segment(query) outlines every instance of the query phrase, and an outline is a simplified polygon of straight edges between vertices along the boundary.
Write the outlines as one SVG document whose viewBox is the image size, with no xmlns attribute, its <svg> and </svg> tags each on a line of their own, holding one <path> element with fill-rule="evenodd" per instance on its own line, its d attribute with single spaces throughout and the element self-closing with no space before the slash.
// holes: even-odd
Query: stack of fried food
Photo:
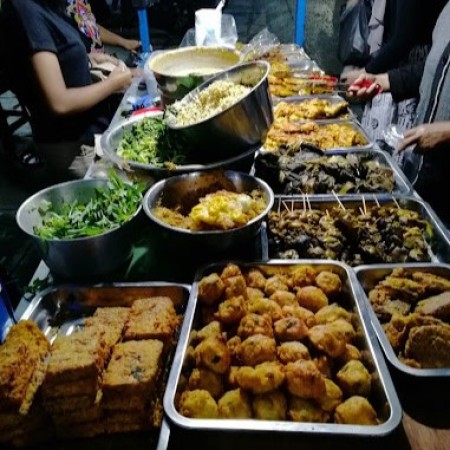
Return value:
<svg viewBox="0 0 450 450">
<path fill-rule="evenodd" d="M 203 278 L 198 284 L 198 298 L 204 327 L 192 331 L 183 373 L 180 395 L 176 405 L 182 415 L 192 418 L 286 420 L 304 422 L 376 425 L 381 420 L 370 402 L 372 377 L 361 351 L 356 345 L 361 332 L 354 314 L 343 307 L 345 296 L 340 275 L 328 270 L 316 270 L 310 266 L 262 266 L 244 269 L 229 263 L 221 273 L 213 273 Z"/>
<path fill-rule="evenodd" d="M 39 401 L 34 402 L 37 392 L 43 381 L 45 374 L 45 360 L 50 348 L 50 344 L 45 336 L 33 322 L 27 321 L 22 321 L 12 327 L 4 343 L 0 348 L 0 444 L 11 443 L 16 446 L 31 445 L 46 439 L 51 436 L 52 428 L 47 422 L 47 417 L 41 406 Z"/>
<path fill-rule="evenodd" d="M 269 89 L 272 96 L 282 98 L 306 95 L 330 94 L 335 91 L 337 80 L 336 78 L 318 73 L 314 73 L 306 75 L 293 70 L 286 64 L 278 63 L 277 65 L 273 65 L 268 77 Z"/>
<path fill-rule="evenodd" d="M 287 102 L 283 101 L 277 104 L 274 108 L 274 117 L 276 121 L 283 122 L 293 122 L 309 120 L 317 120 L 343 118 L 348 118 L 349 112 L 349 104 L 345 101 L 331 101 L 330 99 L 322 98 L 314 98 L 306 100 L 293 102 Z"/>
<path fill-rule="evenodd" d="M 369 299 L 374 310 L 381 322 L 389 340 L 400 361 L 414 368 L 450 368 L 450 280 L 437 274 L 416 270 L 401 269 L 394 269 L 392 273 L 378 283 L 369 293 Z"/>
</svg>

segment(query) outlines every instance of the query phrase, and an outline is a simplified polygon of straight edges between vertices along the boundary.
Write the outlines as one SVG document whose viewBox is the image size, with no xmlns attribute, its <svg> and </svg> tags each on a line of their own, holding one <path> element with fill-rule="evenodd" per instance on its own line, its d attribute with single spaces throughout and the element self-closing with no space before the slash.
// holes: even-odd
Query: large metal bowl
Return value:
<svg viewBox="0 0 450 450">
<path fill-rule="evenodd" d="M 214 75 L 233 66 L 239 62 L 240 56 L 238 52 L 229 49 L 216 47 L 187 47 L 163 52 L 150 59 L 147 64 L 148 68 L 153 71 L 164 104 L 169 104 L 184 97 L 188 93 L 195 88 Z"/>
<path fill-rule="evenodd" d="M 162 180 L 152 186 L 146 194 L 143 202 L 145 214 L 161 229 L 173 245 L 184 245 L 189 248 L 209 249 L 213 251 L 224 251 L 234 247 L 249 239 L 253 239 L 259 231 L 263 220 L 270 210 L 274 201 L 274 194 L 268 185 L 263 181 L 257 178 L 243 173 L 231 171 L 213 171 L 209 172 L 195 172 Z M 266 202 L 266 207 L 262 213 L 242 227 L 228 230 L 193 231 L 175 227 L 168 224 L 157 218 L 154 213 L 154 208 L 159 205 L 170 208 L 181 207 L 184 211 L 188 211 L 197 204 L 199 199 L 209 193 L 215 192 L 221 189 L 226 189 L 241 193 L 248 193 L 256 189 L 261 190 L 264 194 Z"/>
<path fill-rule="evenodd" d="M 57 210 L 63 203 L 70 203 L 76 200 L 81 203 L 87 203 L 95 194 L 95 188 L 105 188 L 109 182 L 105 180 L 78 180 L 63 183 L 44 189 L 30 197 L 21 205 L 17 213 L 16 218 L 19 227 L 32 238 L 39 248 L 43 258 L 52 273 L 63 278 L 76 280 L 85 279 L 93 279 L 111 272 L 118 268 L 131 257 L 133 231 L 137 216 L 142 209 L 141 205 L 130 220 L 115 229 L 96 236 L 71 239 L 43 239 L 34 233 L 34 227 L 42 224 L 42 217 L 38 210 L 39 206 L 45 201 L 51 202 Z"/>
<path fill-rule="evenodd" d="M 166 122 L 171 129 L 179 133 L 184 142 L 188 143 L 190 153 L 195 160 L 202 163 L 210 161 L 234 156 L 239 154 L 251 147 L 261 144 L 265 139 L 273 120 L 273 114 L 267 79 L 270 67 L 268 63 L 261 61 L 257 61 L 236 66 L 210 79 L 184 97 L 182 102 L 188 102 L 195 98 L 199 93 L 218 80 L 225 80 L 251 87 L 251 91 L 228 108 L 200 122 L 186 126 L 176 126 L 175 118 L 170 112 L 170 107 L 166 112 Z"/>
</svg>

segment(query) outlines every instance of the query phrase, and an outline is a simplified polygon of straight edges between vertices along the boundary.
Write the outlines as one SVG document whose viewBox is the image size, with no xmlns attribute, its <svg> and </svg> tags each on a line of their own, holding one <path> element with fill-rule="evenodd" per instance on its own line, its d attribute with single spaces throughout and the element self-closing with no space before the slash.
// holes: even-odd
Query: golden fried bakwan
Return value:
<svg viewBox="0 0 450 450">
<path fill-rule="evenodd" d="M 339 371 L 336 376 L 337 381 L 340 387 L 345 393 L 348 396 L 368 396 L 371 391 L 371 375 L 361 361 L 357 361 L 353 360 L 348 362 Z"/>
<path fill-rule="evenodd" d="M 220 418 L 235 419 L 248 419 L 252 417 L 252 411 L 250 399 L 248 394 L 243 390 L 239 388 L 227 392 L 217 401 L 219 414 Z"/>
<path fill-rule="evenodd" d="M 287 317 L 279 320 L 274 323 L 274 330 L 275 336 L 278 341 L 284 341 L 301 340 L 307 336 L 309 331 L 307 326 L 304 321 L 298 318 L 294 317 Z"/>
<path fill-rule="evenodd" d="M 296 317 L 304 321 L 309 328 L 313 327 L 316 323 L 314 313 L 307 309 L 297 305 L 290 306 L 283 306 L 282 311 L 284 317 Z"/>
<path fill-rule="evenodd" d="M 304 287 L 314 285 L 315 277 L 316 277 L 316 273 L 314 268 L 310 266 L 299 266 L 294 268 L 291 272 L 291 278 L 293 287 Z"/>
<path fill-rule="evenodd" d="M 265 314 L 262 315 L 251 313 L 243 317 L 240 322 L 237 332 L 238 336 L 244 339 L 257 334 L 264 335 L 269 337 L 273 337 L 272 320 L 270 316 Z"/>
<path fill-rule="evenodd" d="M 339 319 L 343 319 L 349 322 L 351 322 L 352 315 L 342 307 L 335 303 L 324 307 L 319 310 L 315 315 L 315 319 L 317 324 L 325 324 L 333 322 Z"/>
<path fill-rule="evenodd" d="M 214 337 L 210 337 L 201 342 L 195 349 L 195 357 L 197 366 L 205 367 L 216 373 L 221 374 L 227 372 L 231 364 L 231 360 L 230 353 L 226 344 L 226 338 L 215 336 Z"/>
<path fill-rule="evenodd" d="M 250 287 L 247 287 L 246 292 L 247 290 L 247 298 L 250 300 L 254 299 L 263 298 L 265 297 L 265 295 L 263 291 L 259 289 Z"/>
<path fill-rule="evenodd" d="M 342 402 L 343 394 L 340 388 L 330 379 L 326 378 L 325 380 L 326 390 L 326 394 L 322 397 L 316 400 L 323 411 L 327 412 L 332 413 L 338 405 Z"/>
<path fill-rule="evenodd" d="M 336 358 L 342 355 L 345 351 L 346 341 L 339 338 L 333 330 L 327 325 L 316 325 L 309 330 L 308 335 L 310 341 L 314 347 L 332 357 Z"/>
<path fill-rule="evenodd" d="M 229 278 L 242 275 L 241 269 L 235 264 L 230 263 L 226 265 L 226 266 L 223 270 L 220 276 L 223 282 Z"/>
<path fill-rule="evenodd" d="M 217 273 L 213 273 L 208 276 L 202 278 L 198 284 L 198 299 L 203 303 L 209 305 L 213 305 L 217 303 L 220 299 L 223 293 L 225 288 L 224 284 L 222 280 Z"/>
<path fill-rule="evenodd" d="M 284 364 L 297 361 L 302 359 L 307 360 L 311 359 L 311 357 L 308 348 L 303 343 L 299 342 L 282 342 L 277 348 L 277 355 L 279 360 Z"/>
<path fill-rule="evenodd" d="M 240 345 L 242 341 L 240 337 L 236 335 L 229 339 L 228 338 L 227 344 L 226 344 L 231 356 L 232 361 L 236 360 L 236 351 L 237 349 Z"/>
<path fill-rule="evenodd" d="M 341 292 L 342 284 L 339 275 L 328 271 L 321 271 L 316 277 L 315 282 L 318 287 L 329 297 L 336 296 Z"/>
<path fill-rule="evenodd" d="M 254 288 L 260 289 L 264 290 L 266 283 L 266 279 L 264 275 L 260 270 L 256 269 L 250 269 L 247 274 L 246 277 L 246 281 L 248 286 Z"/>
<path fill-rule="evenodd" d="M 283 316 L 282 308 L 275 302 L 271 300 L 264 298 L 255 299 L 249 300 L 247 304 L 248 312 L 257 314 L 262 315 L 266 314 L 271 317 L 272 321 L 280 320 Z"/>
<path fill-rule="evenodd" d="M 240 364 L 246 366 L 255 366 L 264 362 L 276 360 L 276 343 L 274 339 L 263 335 L 253 335 L 243 341 L 240 345 L 236 347 L 235 352 L 236 357 Z"/>
<path fill-rule="evenodd" d="M 225 288 L 225 299 L 229 299 L 233 297 L 242 296 L 245 298 L 247 297 L 247 293 L 245 280 L 242 275 L 238 275 L 232 277 L 226 278 L 224 282 Z"/>
<path fill-rule="evenodd" d="M 270 296 L 270 300 L 272 300 L 279 304 L 282 307 L 292 305 L 298 305 L 298 303 L 295 294 L 291 292 L 285 291 L 277 290 Z"/>
<path fill-rule="evenodd" d="M 254 414 L 256 419 L 265 420 L 277 420 L 279 421 L 286 420 L 287 406 L 287 401 L 285 395 L 278 390 L 266 394 L 262 394 L 254 396 L 252 404 Z"/>
<path fill-rule="evenodd" d="M 377 415 L 373 407 L 366 398 L 359 396 L 352 396 L 336 407 L 334 415 L 335 422 L 339 424 L 369 425 L 378 425 Z"/>
<path fill-rule="evenodd" d="M 346 344 L 344 353 L 339 357 L 339 361 L 344 364 L 352 360 L 361 360 L 361 353 L 358 348 L 351 344 Z"/>
<path fill-rule="evenodd" d="M 321 354 L 312 359 L 314 363 L 320 372 L 327 378 L 331 378 L 333 373 L 334 363 L 333 364 L 334 359 L 327 355 Z"/>
<path fill-rule="evenodd" d="M 212 321 L 193 335 L 192 338 L 192 342 L 197 341 L 201 341 L 206 339 L 210 337 L 219 336 L 221 336 L 222 332 L 222 327 L 219 321 Z"/>
<path fill-rule="evenodd" d="M 338 319 L 332 322 L 331 322 L 326 325 L 333 331 L 338 338 L 343 340 L 347 343 L 351 342 L 355 337 L 356 333 L 352 324 L 347 321 L 343 319 Z"/>
<path fill-rule="evenodd" d="M 290 398 L 288 414 L 292 421 L 306 423 L 326 423 L 329 418 L 329 414 L 322 410 L 314 401 L 293 396 Z"/>
<path fill-rule="evenodd" d="M 247 313 L 245 300 L 243 296 L 238 296 L 230 298 L 219 304 L 218 311 L 214 314 L 214 318 L 225 324 L 238 324 L 240 321 Z"/>
<path fill-rule="evenodd" d="M 281 364 L 276 361 L 265 362 L 254 367 L 240 367 L 235 370 L 234 374 L 234 380 L 241 388 L 251 392 L 254 394 L 264 394 L 278 389 L 284 381 L 285 377 Z"/>
<path fill-rule="evenodd" d="M 288 363 L 285 367 L 286 381 L 286 385 L 288 390 L 292 395 L 307 399 L 318 399 L 322 397 L 326 394 L 325 378 L 312 361 L 306 360 L 299 360 L 292 363 Z"/>
<path fill-rule="evenodd" d="M 182 415 L 186 417 L 199 419 L 203 418 L 207 419 L 209 418 L 213 419 L 219 417 L 218 408 L 217 403 L 208 391 L 204 390 L 194 390 L 192 391 L 187 391 L 183 392 L 180 398 L 179 410 Z"/>
<path fill-rule="evenodd" d="M 310 310 L 315 313 L 324 307 L 328 305 L 328 299 L 324 292 L 320 288 L 313 286 L 307 286 L 297 290 L 297 294 L 296 295 L 299 305 Z"/>
<path fill-rule="evenodd" d="M 201 368 L 195 368 L 191 373 L 188 384 L 190 390 L 205 390 L 209 392 L 213 398 L 217 399 L 221 397 L 224 391 L 223 381 L 220 375 L 210 370 Z"/>
<path fill-rule="evenodd" d="M 283 275 L 276 274 L 271 277 L 267 279 L 264 289 L 264 293 L 265 292 L 267 296 L 271 296 L 273 294 L 277 291 L 289 291 L 289 280 Z"/>
</svg>

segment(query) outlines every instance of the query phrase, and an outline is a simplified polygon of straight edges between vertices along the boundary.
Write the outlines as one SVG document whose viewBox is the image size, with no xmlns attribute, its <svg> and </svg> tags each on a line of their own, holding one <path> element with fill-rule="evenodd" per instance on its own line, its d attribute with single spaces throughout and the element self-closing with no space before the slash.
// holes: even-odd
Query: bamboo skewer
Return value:
<svg viewBox="0 0 450 450">
<path fill-rule="evenodd" d="M 334 190 L 332 190 L 332 193 L 339 205 L 345 212 L 346 210 L 346 208 L 345 207 L 340 200 L 338 196 Z"/>
</svg>

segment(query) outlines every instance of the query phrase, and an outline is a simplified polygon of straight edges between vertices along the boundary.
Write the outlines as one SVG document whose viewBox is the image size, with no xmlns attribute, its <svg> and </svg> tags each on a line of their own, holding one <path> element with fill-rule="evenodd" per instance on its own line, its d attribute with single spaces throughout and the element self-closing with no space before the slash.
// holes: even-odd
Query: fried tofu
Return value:
<svg viewBox="0 0 450 450">
<path fill-rule="evenodd" d="M 87 395 L 71 397 L 61 397 L 49 399 L 44 399 L 43 403 L 46 410 L 52 415 L 60 414 L 64 414 L 68 412 L 81 410 L 83 409 L 87 409 L 95 405 L 98 400 L 99 395 L 98 392 L 94 400 L 91 395 Z"/>
<path fill-rule="evenodd" d="M 136 300 L 132 305 L 128 319 L 126 322 L 124 332 L 124 340 L 132 340 L 155 339 L 161 340 L 166 343 L 171 339 L 178 324 L 178 318 L 173 304 L 170 298 L 166 297 L 154 297 Z"/>
<path fill-rule="evenodd" d="M 78 380 L 70 381 L 69 382 L 45 384 L 42 387 L 42 394 L 44 398 L 49 399 L 61 397 L 91 396 L 95 397 L 98 387 L 98 380 L 92 377 L 90 378 L 82 378 Z"/>
</svg>

